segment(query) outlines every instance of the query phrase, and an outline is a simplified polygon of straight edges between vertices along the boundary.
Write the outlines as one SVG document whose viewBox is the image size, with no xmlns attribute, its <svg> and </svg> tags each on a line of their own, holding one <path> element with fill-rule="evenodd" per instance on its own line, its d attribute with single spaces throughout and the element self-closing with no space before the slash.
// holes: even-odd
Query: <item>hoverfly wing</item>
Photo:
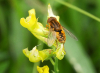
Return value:
<svg viewBox="0 0 100 73">
<path fill-rule="evenodd" d="M 50 31 L 48 37 L 47 42 L 48 46 L 52 46 L 55 41 L 56 37 L 56 32 L 54 31 Z"/>
<path fill-rule="evenodd" d="M 74 35 L 69 31 L 65 28 L 63 27 L 64 30 L 69 36 L 78 41 L 78 40 L 75 35 Z"/>
</svg>

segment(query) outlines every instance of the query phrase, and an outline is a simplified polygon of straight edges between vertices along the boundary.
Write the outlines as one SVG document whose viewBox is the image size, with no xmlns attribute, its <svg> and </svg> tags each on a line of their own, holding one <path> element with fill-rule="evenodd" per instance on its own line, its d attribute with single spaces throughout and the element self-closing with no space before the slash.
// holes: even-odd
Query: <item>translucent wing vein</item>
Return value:
<svg viewBox="0 0 100 73">
<path fill-rule="evenodd" d="M 65 28 L 63 27 L 64 30 L 69 36 L 78 41 L 78 40 L 75 35 L 74 35 L 69 31 Z"/>
</svg>

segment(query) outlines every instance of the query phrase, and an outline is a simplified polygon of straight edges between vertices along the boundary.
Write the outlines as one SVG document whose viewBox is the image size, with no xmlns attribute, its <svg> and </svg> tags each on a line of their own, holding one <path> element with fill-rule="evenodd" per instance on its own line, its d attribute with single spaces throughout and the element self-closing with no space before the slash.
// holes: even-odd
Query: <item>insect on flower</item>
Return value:
<svg viewBox="0 0 100 73">
<path fill-rule="evenodd" d="M 76 40 L 78 40 L 74 35 L 65 28 L 62 26 L 61 25 L 57 20 L 55 17 L 49 17 L 47 21 L 48 24 L 50 24 L 45 26 L 48 27 L 49 27 L 49 32 L 50 30 L 48 37 L 48 41 L 47 39 L 48 46 L 52 46 L 52 45 L 56 39 L 61 43 L 63 43 L 64 44 L 66 40 L 66 37 L 65 32 L 71 37 L 75 39 Z"/>
</svg>

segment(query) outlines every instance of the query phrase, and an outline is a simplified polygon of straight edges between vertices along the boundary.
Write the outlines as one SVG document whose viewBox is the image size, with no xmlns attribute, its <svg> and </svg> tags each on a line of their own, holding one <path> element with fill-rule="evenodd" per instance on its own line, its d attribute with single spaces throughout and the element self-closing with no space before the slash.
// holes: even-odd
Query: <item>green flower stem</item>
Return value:
<svg viewBox="0 0 100 73">
<path fill-rule="evenodd" d="M 52 58 L 50 58 L 50 63 L 51 61 L 52 65 L 56 65 L 55 64 Z"/>
<path fill-rule="evenodd" d="M 54 69 L 55 73 L 58 73 L 58 60 L 56 56 L 55 58 L 55 62 Z"/>
<path fill-rule="evenodd" d="M 40 62 L 36 62 L 38 63 L 34 63 L 33 68 L 33 72 L 31 73 L 38 73 L 37 70 L 37 66 L 41 65 L 40 64 Z"/>
<path fill-rule="evenodd" d="M 33 68 L 33 72 L 31 73 L 38 73 L 37 70 L 37 66 L 41 65 L 40 64 L 40 62 L 36 62 L 38 63 L 34 63 Z M 41 50 L 43 49 L 43 44 L 39 39 L 38 44 L 42 43 L 41 44 L 41 46 L 38 46 L 38 49 Z"/>
<path fill-rule="evenodd" d="M 90 17 L 94 19 L 99 22 L 100 22 L 100 18 L 97 17 L 81 9 L 75 6 L 68 3 L 61 0 L 55 0 L 58 2 L 64 5 L 77 11 Z"/>
</svg>

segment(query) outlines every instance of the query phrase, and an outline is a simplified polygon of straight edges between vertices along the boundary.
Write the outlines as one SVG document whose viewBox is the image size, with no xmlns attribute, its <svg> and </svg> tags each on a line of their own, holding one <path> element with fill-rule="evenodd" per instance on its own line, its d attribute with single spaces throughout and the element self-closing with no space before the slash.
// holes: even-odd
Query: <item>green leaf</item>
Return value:
<svg viewBox="0 0 100 73">
<path fill-rule="evenodd" d="M 65 45 L 66 54 L 65 58 L 66 57 L 72 65 L 74 69 L 75 69 L 77 73 L 96 73 L 94 67 L 93 69 L 93 64 L 92 64 L 90 59 L 84 50 L 84 49 L 80 43 L 80 41 L 76 41 L 73 39 L 67 36 L 66 39 L 67 37 Z"/>
<path fill-rule="evenodd" d="M 93 15 L 88 12 L 86 12 L 86 11 L 79 8 L 75 6 L 70 4 L 71 3 L 63 2 L 65 1 L 55 0 L 58 2 L 66 6 L 79 12 L 85 15 L 90 17 L 91 18 L 95 19 L 96 21 L 100 22 L 100 18 L 97 17 Z"/>
</svg>

